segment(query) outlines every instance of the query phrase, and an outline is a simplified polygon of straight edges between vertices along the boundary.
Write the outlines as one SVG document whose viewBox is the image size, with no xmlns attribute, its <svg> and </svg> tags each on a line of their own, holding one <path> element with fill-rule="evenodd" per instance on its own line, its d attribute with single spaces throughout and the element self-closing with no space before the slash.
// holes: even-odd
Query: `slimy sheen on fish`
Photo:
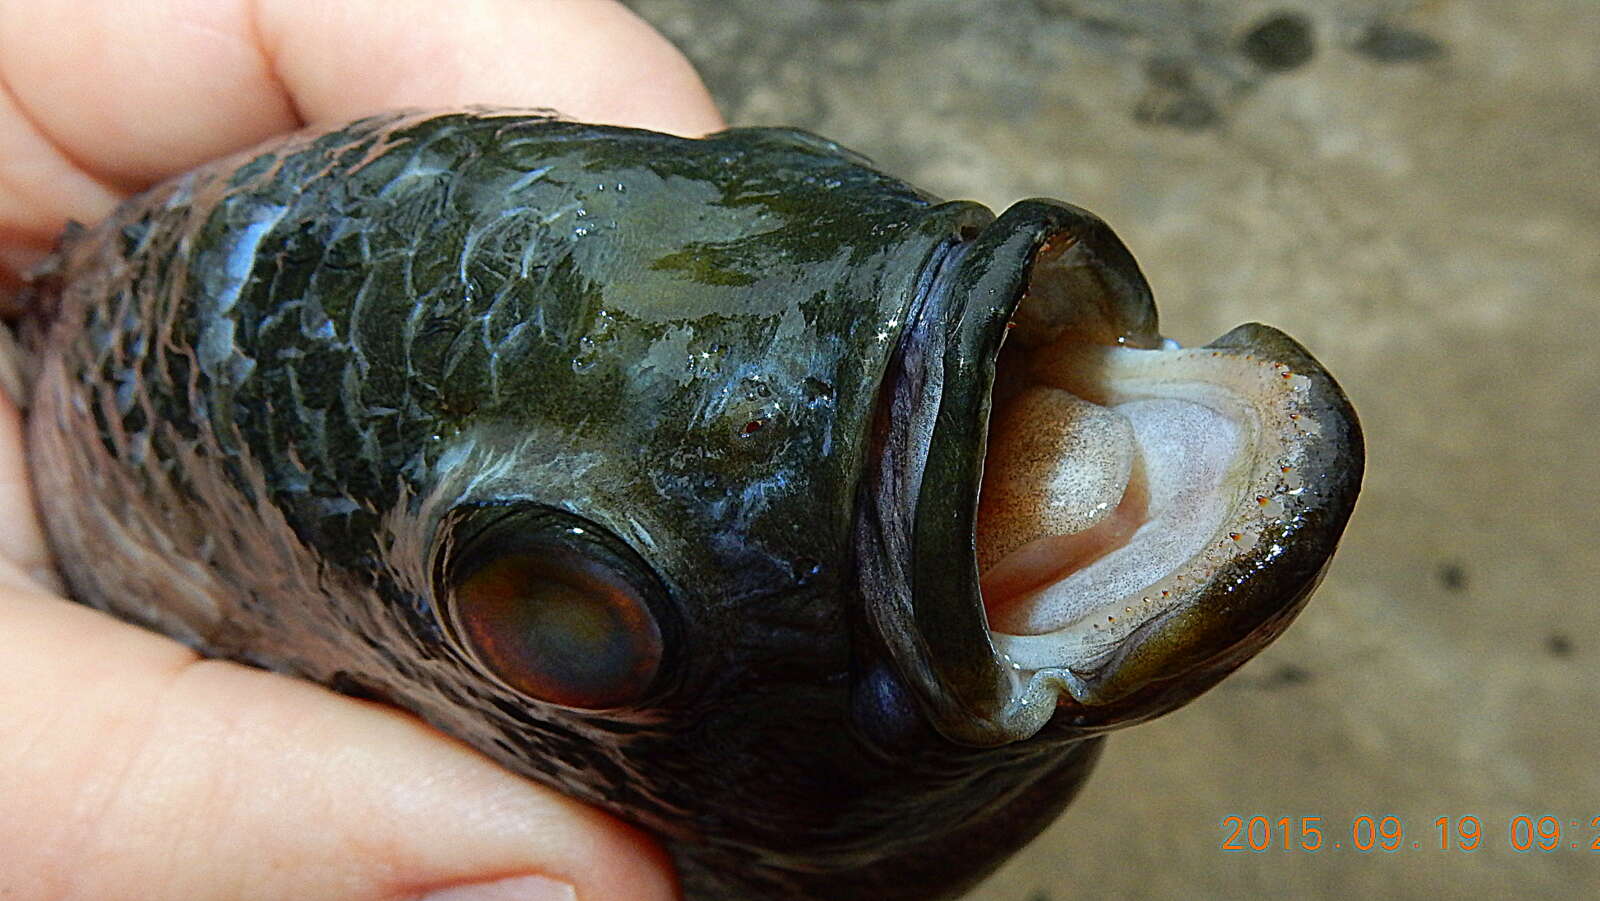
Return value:
<svg viewBox="0 0 1600 901">
<path fill-rule="evenodd" d="M 929 196 L 820 137 L 785 129 L 735 129 L 696 140 L 507 111 L 394 113 L 275 141 L 154 187 L 91 228 L 73 230 L 32 284 L 30 457 L 48 534 L 75 598 L 225 656 L 407 708 L 513 770 L 652 830 L 671 850 L 691 899 L 926 899 L 958 896 L 1054 819 L 1090 771 L 1105 731 L 1160 715 L 1198 696 L 1280 634 L 1318 584 L 1356 500 L 1364 457 L 1358 419 L 1335 381 L 1300 344 L 1264 325 L 1244 325 L 1203 346 L 1179 347 L 1161 336 L 1149 289 L 1127 249 L 1098 217 L 1061 201 L 1026 200 L 1002 212 Z"/>
</svg>

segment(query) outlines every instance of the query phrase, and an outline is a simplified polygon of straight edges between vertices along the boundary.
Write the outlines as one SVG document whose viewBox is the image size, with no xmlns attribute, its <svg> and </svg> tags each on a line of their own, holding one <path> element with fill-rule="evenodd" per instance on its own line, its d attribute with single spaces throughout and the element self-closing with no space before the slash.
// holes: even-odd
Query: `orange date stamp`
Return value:
<svg viewBox="0 0 1600 901">
<path fill-rule="evenodd" d="M 1420 850 L 1475 852 L 1487 846 L 1501 846 L 1520 853 L 1567 851 L 1600 851 L 1600 816 L 1572 819 L 1550 816 L 1516 815 L 1489 823 L 1475 815 L 1441 816 L 1422 824 L 1409 824 L 1395 815 L 1363 815 L 1345 818 L 1314 816 L 1282 817 L 1228 815 L 1220 820 L 1222 852 L 1313 852 L 1346 850 L 1389 853 Z"/>
</svg>

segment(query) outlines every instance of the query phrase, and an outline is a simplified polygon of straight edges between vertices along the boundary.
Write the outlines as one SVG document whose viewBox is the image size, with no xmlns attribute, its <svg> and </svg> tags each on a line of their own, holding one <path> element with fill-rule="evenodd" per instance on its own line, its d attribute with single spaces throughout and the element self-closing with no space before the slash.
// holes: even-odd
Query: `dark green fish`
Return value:
<svg viewBox="0 0 1600 901">
<path fill-rule="evenodd" d="M 1355 502 L 1364 454 L 1355 414 L 1332 378 L 1292 339 L 1261 325 L 1242 326 L 1203 348 L 1182 349 L 1160 337 L 1148 287 L 1122 243 L 1092 214 L 1057 201 L 1022 201 L 998 217 L 975 203 L 944 202 L 881 174 L 834 144 L 792 130 L 736 129 L 701 140 L 487 111 L 383 116 L 277 142 L 171 181 L 127 203 L 101 226 L 72 232 L 36 284 L 31 454 L 50 536 L 75 597 L 220 655 L 295 674 L 410 709 L 513 769 L 652 829 L 672 850 L 691 898 L 908 899 L 956 896 L 1043 828 L 1078 790 L 1107 730 L 1154 717 L 1197 696 L 1280 634 L 1319 580 Z"/>
</svg>

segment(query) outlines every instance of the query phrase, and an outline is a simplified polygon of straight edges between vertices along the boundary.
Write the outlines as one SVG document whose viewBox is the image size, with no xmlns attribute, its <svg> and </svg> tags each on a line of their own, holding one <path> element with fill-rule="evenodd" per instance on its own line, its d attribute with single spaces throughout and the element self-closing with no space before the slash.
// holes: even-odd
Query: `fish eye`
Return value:
<svg viewBox="0 0 1600 901">
<path fill-rule="evenodd" d="M 638 700 L 652 685 L 663 654 L 661 628 L 642 594 L 603 563 L 564 547 L 537 547 L 491 557 L 470 570 L 457 583 L 452 593 L 452 615 L 457 631 L 481 664 L 513 689 L 539 700 L 580 709 L 614 708 Z"/>
</svg>

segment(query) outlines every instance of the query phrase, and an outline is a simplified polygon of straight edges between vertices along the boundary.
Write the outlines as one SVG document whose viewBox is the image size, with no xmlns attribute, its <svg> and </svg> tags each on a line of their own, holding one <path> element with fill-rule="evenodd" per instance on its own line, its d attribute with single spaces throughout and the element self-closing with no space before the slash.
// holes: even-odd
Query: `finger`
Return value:
<svg viewBox="0 0 1600 901">
<path fill-rule="evenodd" d="M 343 3 L 263 0 L 260 26 L 263 43 L 296 107 L 307 121 L 341 121 L 360 114 L 398 106 L 456 106 L 472 103 L 550 107 L 573 119 L 696 135 L 723 127 L 721 119 L 697 74 L 675 47 L 619 3 L 603 0 L 484 0 L 445 5 L 427 0 L 349 0 Z"/>
<path fill-rule="evenodd" d="M 95 899 L 195 898 L 402 901 L 449 888 L 448 901 L 547 897 L 669 899 L 674 891 L 665 863 L 632 828 L 511 775 L 470 750 L 387 708 L 334 695 L 313 685 L 219 661 L 201 661 L 177 643 L 45 596 L 9 590 L 0 595 L 8 646 L 0 658 L 0 684 L 29 689 L 0 693 L 0 855 L 0 897 Z"/>
<path fill-rule="evenodd" d="M 570 118 L 693 134 L 719 129 L 722 122 L 693 69 L 669 43 L 614 0 L 344 0 L 177 0 L 140 4 L 95 0 L 75 2 L 0 1 L 0 200 L 0 266 L 14 275 L 45 248 L 68 216 L 88 223 L 103 217 L 116 197 L 301 124 L 345 120 L 385 108 L 479 104 L 554 108 Z"/>
<path fill-rule="evenodd" d="M 0 571 L 0 585 L 34 587 L 55 590 L 59 585 L 34 507 L 28 469 L 25 463 L 23 448 L 23 428 L 17 408 L 5 392 L 0 392 L 0 512 L 0 557 L 15 567 L 15 573 Z"/>
<path fill-rule="evenodd" d="M 44 257 L 67 219 L 89 222 L 100 218 L 119 198 L 117 190 L 82 171 L 31 122 L 6 82 L 6 18 L 0 18 L 0 306 L 6 314 L 20 284 L 20 277 Z M 6 7 L 0 7 L 0 17 L 4 17 Z"/>
</svg>

